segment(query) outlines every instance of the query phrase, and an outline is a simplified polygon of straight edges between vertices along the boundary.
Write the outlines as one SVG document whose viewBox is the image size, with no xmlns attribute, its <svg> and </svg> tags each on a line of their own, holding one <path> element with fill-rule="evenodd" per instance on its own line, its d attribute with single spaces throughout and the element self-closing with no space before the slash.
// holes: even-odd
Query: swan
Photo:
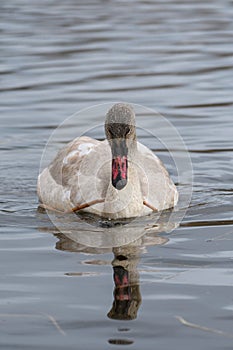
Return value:
<svg viewBox="0 0 233 350">
<path fill-rule="evenodd" d="M 37 189 L 40 206 L 46 209 L 64 212 L 75 212 L 80 210 L 98 215 L 102 217 L 111 219 L 130 218 L 147 215 L 154 211 L 161 211 L 176 206 L 178 199 L 178 192 L 165 167 L 159 158 L 149 149 L 138 141 L 136 135 L 135 114 L 131 105 L 124 103 L 115 103 L 106 114 L 105 127 L 106 140 L 101 141 L 85 136 L 76 138 L 60 150 L 49 166 L 42 171 L 38 178 Z"/>
</svg>

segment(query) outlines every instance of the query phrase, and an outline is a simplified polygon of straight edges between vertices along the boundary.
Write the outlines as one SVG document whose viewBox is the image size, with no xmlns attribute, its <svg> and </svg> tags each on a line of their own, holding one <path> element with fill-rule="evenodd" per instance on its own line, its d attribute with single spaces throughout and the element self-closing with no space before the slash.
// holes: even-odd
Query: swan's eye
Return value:
<svg viewBox="0 0 233 350">
<path fill-rule="evenodd" d="M 125 131 L 125 135 L 129 135 L 131 131 L 130 127 L 126 127 Z"/>
<path fill-rule="evenodd" d="M 114 137 L 114 134 L 110 128 L 108 128 L 108 131 L 111 137 Z"/>
</svg>

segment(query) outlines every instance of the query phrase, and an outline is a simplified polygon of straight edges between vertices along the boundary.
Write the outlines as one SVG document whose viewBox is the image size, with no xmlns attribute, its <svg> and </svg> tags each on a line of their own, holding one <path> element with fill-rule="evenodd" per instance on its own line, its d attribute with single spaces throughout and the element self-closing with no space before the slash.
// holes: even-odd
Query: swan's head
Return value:
<svg viewBox="0 0 233 350">
<path fill-rule="evenodd" d="M 135 116 L 134 112 L 131 106 L 127 104 L 121 103 L 117 103 L 109 110 L 106 116 L 105 126 L 105 130 L 106 136 L 110 145 L 112 153 L 112 184 L 116 189 L 120 190 L 124 188 L 127 183 L 128 161 L 128 155 L 136 146 L 136 137 Z"/>
</svg>

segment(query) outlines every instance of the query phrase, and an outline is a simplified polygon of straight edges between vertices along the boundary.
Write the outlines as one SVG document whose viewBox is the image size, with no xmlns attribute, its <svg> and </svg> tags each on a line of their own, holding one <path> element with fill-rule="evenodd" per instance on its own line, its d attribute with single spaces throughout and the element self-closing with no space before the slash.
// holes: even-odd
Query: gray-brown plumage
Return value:
<svg viewBox="0 0 233 350">
<path fill-rule="evenodd" d="M 149 149 L 137 141 L 136 135 L 135 116 L 132 108 L 129 104 L 117 103 L 107 112 L 105 123 L 106 141 L 99 141 L 85 136 L 77 138 L 60 150 L 51 164 L 38 177 L 38 195 L 41 203 L 46 207 L 57 210 L 68 211 L 81 208 L 86 211 L 105 217 L 116 219 L 145 215 L 155 210 L 163 210 L 174 206 L 178 199 L 178 193 L 163 164 Z"/>
</svg>

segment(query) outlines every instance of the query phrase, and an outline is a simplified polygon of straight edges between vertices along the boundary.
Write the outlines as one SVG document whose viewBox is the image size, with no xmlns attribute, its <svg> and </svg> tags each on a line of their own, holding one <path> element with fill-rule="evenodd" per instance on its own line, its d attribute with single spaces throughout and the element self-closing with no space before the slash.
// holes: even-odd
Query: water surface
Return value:
<svg viewBox="0 0 233 350">
<path fill-rule="evenodd" d="M 232 1 L 123 1 L 48 1 L 33 2 L 12 0 L 0 4 L 1 55 L 0 66 L 1 82 L 0 147 L 1 151 L 0 196 L 1 281 L 0 292 L 0 344 L 3 349 L 106 349 L 127 346 L 133 349 L 175 348 L 228 349 L 232 347 L 232 322 L 233 316 L 232 287 L 232 235 L 233 231 L 232 208 L 232 168 L 233 164 L 232 129 L 233 100 L 232 96 L 233 74 L 233 5 Z M 145 105 L 163 114 L 180 131 L 192 157 L 194 180 L 192 201 L 181 225 L 172 232 L 149 233 L 129 247 L 107 248 L 90 248 L 58 232 L 45 213 L 37 212 L 36 183 L 42 152 L 51 133 L 64 119 L 81 109 L 100 103 L 120 100 Z M 167 151 L 154 145 L 154 139 L 142 133 L 139 140 L 151 147 L 166 164 L 175 182 L 176 176 Z M 117 275 L 130 278 L 130 287 L 114 291 L 113 268 Z M 89 120 L 80 117 L 77 133 L 82 128 L 87 129 L 102 122 L 104 116 L 99 115 Z M 145 118 L 145 129 L 157 129 L 153 118 Z M 57 143 L 58 148 L 68 141 L 69 135 L 65 131 Z M 93 131 L 93 137 L 103 137 L 98 128 Z M 126 299 L 124 303 L 112 303 L 116 300 Z M 182 318 L 189 323 L 182 324 Z M 130 295 L 132 302 L 127 304 Z"/>
</svg>

